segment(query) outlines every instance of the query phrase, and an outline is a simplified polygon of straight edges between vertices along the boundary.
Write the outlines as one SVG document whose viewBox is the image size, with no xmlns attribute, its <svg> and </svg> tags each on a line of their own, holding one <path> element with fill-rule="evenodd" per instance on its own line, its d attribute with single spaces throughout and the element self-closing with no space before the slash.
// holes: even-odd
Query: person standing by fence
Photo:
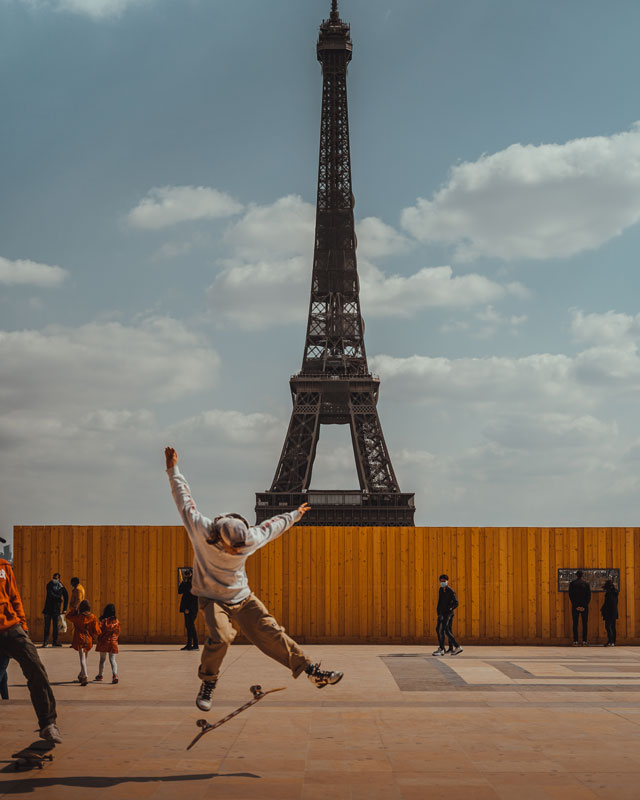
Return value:
<svg viewBox="0 0 640 800">
<path fill-rule="evenodd" d="M 582 570 L 577 570 L 576 577 L 569 585 L 569 594 L 572 610 L 573 640 L 573 646 L 579 646 L 578 631 L 578 624 L 580 617 L 582 621 L 582 645 L 586 646 L 588 642 L 588 622 L 589 604 L 591 600 L 591 589 L 589 583 L 583 579 L 583 574 Z"/>
<path fill-rule="evenodd" d="M 601 612 L 604 622 L 607 635 L 607 642 L 604 646 L 615 646 L 616 642 L 616 621 L 618 617 L 618 592 L 612 580 L 608 579 L 603 586 L 605 593 L 604 601 L 601 607 Z"/>
<path fill-rule="evenodd" d="M 178 592 L 181 596 L 180 609 L 184 616 L 185 627 L 187 634 L 187 644 L 180 649 L 187 651 L 194 650 L 199 650 L 199 645 L 197 632 L 195 624 L 199 609 L 198 604 L 198 598 L 192 594 L 192 578 L 193 574 L 191 569 L 185 569 L 183 573 L 183 579 L 179 585 Z"/>
<path fill-rule="evenodd" d="M 456 593 L 448 584 L 448 575 L 443 574 L 439 576 L 440 586 L 438 597 L 437 612 L 437 621 L 436 630 L 439 645 L 437 650 L 431 654 L 435 656 L 444 656 L 447 651 L 452 655 L 458 655 L 463 649 L 456 640 L 452 630 L 452 626 L 455 610 L 459 605 Z M 448 640 L 449 648 L 445 652 L 445 635 Z"/>
<path fill-rule="evenodd" d="M 62 645 L 58 643 L 59 619 L 61 614 L 66 612 L 69 600 L 68 592 L 60 580 L 60 573 L 54 573 L 51 580 L 47 583 L 46 590 L 46 597 L 43 610 L 44 620 L 44 631 L 42 647 L 47 647 L 49 642 L 49 631 L 52 626 L 52 647 L 61 647 Z"/>
</svg>

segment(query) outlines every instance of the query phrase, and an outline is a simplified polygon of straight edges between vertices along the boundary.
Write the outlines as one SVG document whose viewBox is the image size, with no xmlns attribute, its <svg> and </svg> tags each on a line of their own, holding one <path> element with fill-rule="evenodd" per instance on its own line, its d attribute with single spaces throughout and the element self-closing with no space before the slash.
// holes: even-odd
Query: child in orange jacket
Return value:
<svg viewBox="0 0 640 800">
<path fill-rule="evenodd" d="M 69 611 L 67 614 L 67 620 L 72 622 L 74 626 L 74 632 L 72 646 L 79 653 L 81 669 L 78 679 L 82 686 L 88 685 L 87 659 L 87 655 L 93 646 L 93 640 L 98 637 L 101 632 L 101 627 L 99 622 L 95 615 L 91 613 L 91 608 L 88 600 L 83 600 L 76 610 Z"/>
<path fill-rule="evenodd" d="M 120 631 L 120 623 L 116 616 L 115 604 L 107 604 L 99 620 L 102 629 L 97 641 L 96 652 L 100 653 L 99 672 L 95 679 L 97 681 L 102 681 L 105 662 L 108 654 L 112 673 L 112 683 L 115 684 L 119 683 L 117 664 L 115 656 L 118 652 L 118 638 Z"/>
</svg>

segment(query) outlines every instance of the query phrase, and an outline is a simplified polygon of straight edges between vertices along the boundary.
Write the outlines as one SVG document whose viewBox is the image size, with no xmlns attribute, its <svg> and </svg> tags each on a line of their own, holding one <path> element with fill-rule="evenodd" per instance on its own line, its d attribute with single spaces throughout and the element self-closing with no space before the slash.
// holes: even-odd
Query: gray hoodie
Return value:
<svg viewBox="0 0 640 800">
<path fill-rule="evenodd" d="M 192 594 L 232 604 L 242 601 L 251 594 L 245 569 L 245 563 L 248 557 L 269 542 L 275 540 L 302 517 L 297 510 L 278 515 L 257 526 L 249 527 L 246 542 L 239 554 L 228 554 L 220 544 L 209 544 L 208 539 L 212 536 L 213 526 L 212 520 L 202 515 L 197 509 L 187 482 L 176 466 L 167 470 L 173 497 L 193 547 L 194 553 Z"/>
</svg>

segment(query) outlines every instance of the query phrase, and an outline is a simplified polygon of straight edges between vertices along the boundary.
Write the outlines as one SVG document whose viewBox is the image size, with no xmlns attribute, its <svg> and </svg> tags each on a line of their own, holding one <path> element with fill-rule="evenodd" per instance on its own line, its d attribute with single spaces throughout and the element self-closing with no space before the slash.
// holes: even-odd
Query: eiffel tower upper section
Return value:
<svg viewBox="0 0 640 800">
<path fill-rule="evenodd" d="M 316 55 L 322 66 L 323 82 L 315 237 L 309 314 L 301 371 L 289 379 L 294 409 L 271 489 L 255 496 L 258 523 L 281 510 L 308 501 L 313 508 L 303 519 L 303 524 L 413 525 L 413 495 L 400 493 L 377 414 L 379 379 L 369 372 L 364 343 L 364 326 L 360 306 L 352 190 L 346 70 L 352 56 L 351 27 L 340 19 L 337 0 L 333 0 L 330 18 L 321 23 Z M 350 426 L 360 490 L 309 490 L 320 428 L 327 424 L 344 424 Z"/>
</svg>

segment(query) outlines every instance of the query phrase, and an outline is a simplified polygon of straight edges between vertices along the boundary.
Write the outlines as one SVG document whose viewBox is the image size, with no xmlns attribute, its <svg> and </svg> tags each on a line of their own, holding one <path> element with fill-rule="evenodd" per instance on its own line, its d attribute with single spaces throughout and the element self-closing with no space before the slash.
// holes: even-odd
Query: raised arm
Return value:
<svg viewBox="0 0 640 800">
<path fill-rule="evenodd" d="M 171 487 L 172 495 L 183 523 L 188 533 L 191 538 L 202 536 L 209 537 L 211 529 L 211 520 L 200 513 L 197 509 L 188 484 L 178 468 L 178 453 L 173 447 L 165 447 L 165 453 L 166 467 Z"/>
<path fill-rule="evenodd" d="M 253 550 L 260 548 L 269 542 L 278 538 L 287 530 L 300 520 L 311 507 L 306 503 L 303 503 L 297 510 L 277 515 L 265 521 L 258 526 L 251 527 L 249 530 L 246 545 Z"/>
</svg>

